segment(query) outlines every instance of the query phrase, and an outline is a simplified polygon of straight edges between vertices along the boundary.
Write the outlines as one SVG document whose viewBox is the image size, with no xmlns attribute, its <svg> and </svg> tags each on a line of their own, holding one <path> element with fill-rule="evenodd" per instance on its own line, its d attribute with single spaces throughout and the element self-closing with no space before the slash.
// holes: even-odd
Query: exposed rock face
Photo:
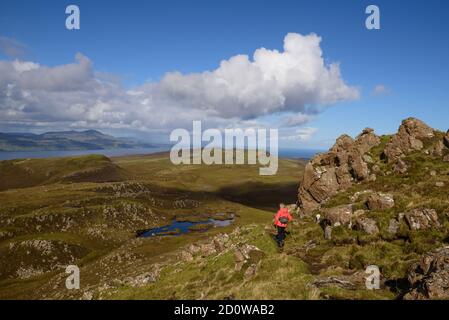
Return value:
<svg viewBox="0 0 449 320">
<path fill-rule="evenodd" d="M 409 152 L 415 150 L 421 150 L 423 147 L 423 139 L 433 137 L 434 133 L 433 129 L 420 120 L 413 118 L 409 118 L 404 120 L 403 120 L 397 134 L 393 135 L 390 141 L 385 146 L 384 154 L 388 162 L 392 163 L 399 159 L 400 157 Z"/>
<path fill-rule="evenodd" d="M 405 213 L 404 217 L 411 230 L 419 230 L 426 229 L 434 227 L 439 227 L 440 225 L 436 211 L 433 209 L 415 209 L 411 211 L 406 213 Z"/>
<path fill-rule="evenodd" d="M 298 200 L 300 212 L 304 214 L 310 214 L 337 192 L 346 189 L 352 185 L 354 181 L 361 181 L 367 179 L 370 174 L 367 162 L 373 161 L 370 157 L 364 156 L 371 148 L 380 144 L 380 138 L 374 134 L 372 129 L 366 128 L 355 140 L 347 135 L 342 135 L 337 139 L 335 144 L 328 152 L 315 156 L 306 166 L 302 182 L 299 189 L 298 196 Z"/>
<path fill-rule="evenodd" d="M 367 201 L 367 205 L 370 210 L 387 210 L 393 207 L 395 203 L 393 198 L 391 195 L 382 193 L 375 193 L 370 195 Z"/>
<path fill-rule="evenodd" d="M 449 299 L 449 247 L 444 247 L 433 252 L 425 254 L 421 259 L 421 261 L 411 266 L 408 273 L 408 280 L 411 285 L 411 291 L 405 295 L 404 299 Z"/>
</svg>

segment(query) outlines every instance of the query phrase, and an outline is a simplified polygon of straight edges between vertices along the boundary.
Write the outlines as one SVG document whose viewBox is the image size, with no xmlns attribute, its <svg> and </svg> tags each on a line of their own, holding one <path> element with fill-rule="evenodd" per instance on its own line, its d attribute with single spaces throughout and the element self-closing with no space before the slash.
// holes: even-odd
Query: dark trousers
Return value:
<svg viewBox="0 0 449 320">
<path fill-rule="evenodd" d="M 277 232 L 276 239 L 278 243 L 280 246 L 283 245 L 286 236 L 285 231 L 285 227 L 283 227 L 277 226 Z"/>
</svg>

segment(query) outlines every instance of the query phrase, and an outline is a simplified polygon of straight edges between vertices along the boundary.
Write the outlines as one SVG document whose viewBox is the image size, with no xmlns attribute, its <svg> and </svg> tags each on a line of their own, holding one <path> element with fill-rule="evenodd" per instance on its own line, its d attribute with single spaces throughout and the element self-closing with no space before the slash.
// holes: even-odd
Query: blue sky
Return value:
<svg viewBox="0 0 449 320">
<path fill-rule="evenodd" d="M 448 42 L 449 18 L 449 1 L 439 1 L 215 1 L 18 1 L 2 0 L 0 4 L 0 36 L 18 44 L 22 52 L 16 56 L 0 51 L 0 60 L 10 62 L 16 59 L 35 62 L 42 66 L 55 67 L 72 63 L 76 53 L 81 53 L 89 59 L 95 72 L 102 72 L 120 79 L 123 90 L 133 90 L 147 82 L 159 82 L 167 72 L 177 71 L 182 74 L 199 73 L 217 68 L 222 60 L 241 54 L 252 55 L 257 48 L 282 50 L 284 36 L 290 32 L 305 35 L 315 33 L 321 37 L 320 47 L 326 64 L 339 63 L 342 80 L 359 91 L 358 99 L 346 99 L 329 105 L 311 119 L 292 130 L 314 129 L 311 137 L 285 142 L 287 147 L 328 147 L 342 132 L 355 136 L 366 126 L 373 127 L 379 134 L 395 132 L 402 119 L 412 115 L 441 130 L 448 130 L 449 108 L 449 46 Z M 40 112 L 40 118 L 27 118 L 27 125 L 7 120 L 0 122 L 0 131 L 42 131 L 53 127 L 50 122 Z M 77 4 L 81 11 L 81 30 L 70 31 L 65 28 L 65 7 L 69 4 Z M 368 4 L 378 5 L 381 13 L 381 30 L 367 30 L 364 25 L 366 17 L 365 9 Z M 116 134 L 147 136 L 154 134 L 162 134 L 116 126 L 109 126 L 102 124 L 98 129 Z M 74 120 L 71 114 L 67 121 L 62 117 L 55 120 L 55 129 L 61 129 Z M 269 123 L 280 116 L 275 112 L 262 117 Z M 45 122 L 41 127 L 30 125 L 30 121 Z M 373 93 L 376 86 L 385 89 L 378 94 Z M 6 108 L 7 100 L 0 100 L 0 108 Z"/>
</svg>

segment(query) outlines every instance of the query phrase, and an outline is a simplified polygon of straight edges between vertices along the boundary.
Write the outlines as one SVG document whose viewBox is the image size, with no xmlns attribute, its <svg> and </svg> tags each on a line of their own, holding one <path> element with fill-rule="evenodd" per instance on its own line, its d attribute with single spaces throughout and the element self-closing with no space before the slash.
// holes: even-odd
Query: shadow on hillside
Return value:
<svg viewBox="0 0 449 320">
<path fill-rule="evenodd" d="M 272 184 L 257 182 L 245 182 L 247 183 L 235 184 L 222 188 L 215 194 L 218 196 L 227 200 L 245 205 L 254 208 L 272 211 L 278 209 L 278 204 L 282 202 L 287 203 L 296 203 L 298 184 L 293 182 L 292 183 Z"/>
</svg>

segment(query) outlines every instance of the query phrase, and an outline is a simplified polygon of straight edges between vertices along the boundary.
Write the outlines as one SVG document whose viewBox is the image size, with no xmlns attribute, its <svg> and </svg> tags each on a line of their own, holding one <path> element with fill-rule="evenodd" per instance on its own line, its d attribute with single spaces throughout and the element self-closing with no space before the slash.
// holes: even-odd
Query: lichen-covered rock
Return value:
<svg viewBox="0 0 449 320">
<path fill-rule="evenodd" d="M 423 208 L 425 209 L 415 209 L 404 214 L 405 219 L 411 230 L 419 230 L 426 229 L 434 227 L 439 227 L 440 225 L 436 211 L 433 209 L 429 209 Z"/>
<path fill-rule="evenodd" d="M 374 193 L 369 196 L 367 201 L 367 205 L 370 210 L 387 210 L 393 208 L 395 204 L 394 200 L 392 195 L 378 192 L 380 193 Z"/>
<path fill-rule="evenodd" d="M 324 217 L 334 226 L 347 226 L 351 224 L 353 213 L 352 205 L 343 205 L 335 207 L 326 209 Z"/>
<path fill-rule="evenodd" d="M 379 230 L 376 222 L 374 219 L 366 217 L 360 217 L 362 218 L 358 218 L 356 222 L 356 229 L 363 231 L 369 234 L 375 234 L 379 233 Z"/>
<path fill-rule="evenodd" d="M 449 247 L 447 246 L 426 254 L 422 256 L 421 260 L 410 267 L 407 277 L 408 280 L 411 285 L 411 290 L 403 297 L 409 300 L 440 299 L 449 299 Z"/>
</svg>

